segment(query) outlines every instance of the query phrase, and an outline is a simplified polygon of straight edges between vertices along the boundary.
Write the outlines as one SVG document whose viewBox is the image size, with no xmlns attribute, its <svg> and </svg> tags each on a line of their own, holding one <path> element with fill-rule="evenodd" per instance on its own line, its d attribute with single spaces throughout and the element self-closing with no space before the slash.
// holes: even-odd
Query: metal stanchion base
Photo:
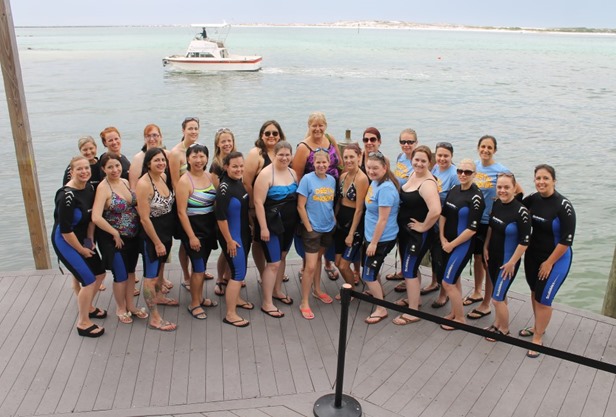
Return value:
<svg viewBox="0 0 616 417">
<path fill-rule="evenodd" d="M 319 398 L 315 403 L 313 410 L 315 417 L 362 417 L 362 411 L 360 403 L 352 397 L 344 394 L 342 394 L 341 407 L 336 409 L 335 404 L 335 394 L 329 394 Z"/>
</svg>

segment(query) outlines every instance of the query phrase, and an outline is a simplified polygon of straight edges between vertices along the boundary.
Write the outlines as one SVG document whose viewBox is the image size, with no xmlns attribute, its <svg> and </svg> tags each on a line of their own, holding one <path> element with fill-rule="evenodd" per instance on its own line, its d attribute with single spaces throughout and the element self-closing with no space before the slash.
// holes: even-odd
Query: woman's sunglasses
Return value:
<svg viewBox="0 0 616 417">
<path fill-rule="evenodd" d="M 401 140 L 398 142 L 402 145 L 412 145 L 418 142 L 416 141 L 418 140 Z"/>
<path fill-rule="evenodd" d="M 379 139 L 376 137 L 363 137 L 363 143 L 368 143 L 368 142 L 372 143 L 376 143 Z"/>
<path fill-rule="evenodd" d="M 266 131 L 262 134 L 266 137 L 271 137 L 269 136 L 277 137 L 279 136 L 279 132 L 277 131 Z"/>
<path fill-rule="evenodd" d="M 470 176 L 476 172 L 472 170 L 468 170 L 458 169 L 456 171 L 458 175 L 462 175 L 463 174 L 467 176 Z"/>
</svg>

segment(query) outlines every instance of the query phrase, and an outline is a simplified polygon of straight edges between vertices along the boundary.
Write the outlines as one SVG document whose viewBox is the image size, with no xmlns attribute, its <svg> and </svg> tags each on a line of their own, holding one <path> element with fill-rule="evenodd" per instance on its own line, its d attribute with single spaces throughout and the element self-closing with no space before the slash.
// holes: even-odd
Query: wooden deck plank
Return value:
<svg viewBox="0 0 616 417">
<path fill-rule="evenodd" d="M 205 402 L 220 401 L 224 400 L 223 369 L 223 351 L 224 347 L 222 338 L 223 330 L 222 318 L 225 314 L 225 297 L 214 296 L 219 302 L 219 306 L 216 311 L 209 314 L 207 321 L 206 332 L 205 371 Z"/>
<path fill-rule="evenodd" d="M 178 335 L 183 331 L 182 335 L 186 337 L 188 333 L 183 329 L 178 328 L 175 332 L 165 332 L 153 329 L 148 329 L 147 332 L 155 332 L 159 333 L 159 348 L 154 377 L 150 402 L 149 406 L 165 406 L 170 404 L 170 397 L 174 382 L 182 384 L 185 393 L 186 387 L 181 379 L 187 374 L 181 374 L 175 382 L 174 379 L 175 350 L 177 345 L 182 345 L 183 351 L 177 355 L 181 357 L 179 361 L 181 362 L 185 361 L 186 343 L 177 344 L 178 340 L 187 340 L 185 339 L 178 339 Z M 162 317 L 166 320 L 177 323 L 179 318 L 179 307 L 168 307 L 166 306 L 162 308 Z M 177 297 L 177 294 L 169 293 L 170 297 Z"/>
<path fill-rule="evenodd" d="M 259 285 L 256 279 L 258 274 L 257 269 L 253 267 L 248 269 L 247 277 L 250 277 L 246 286 L 243 290 L 243 297 L 255 306 L 252 311 L 239 309 L 240 314 L 251 322 L 250 326 L 237 332 L 237 337 L 239 360 L 239 385 L 241 389 L 241 398 L 255 398 L 259 396 L 260 389 L 259 378 L 257 368 L 257 358 L 255 350 L 254 338 L 256 333 L 262 333 L 266 338 L 264 321 L 260 309 L 261 302 L 260 301 Z M 275 382 L 272 377 L 269 383 L 275 386 Z M 267 367 L 270 368 L 269 372 L 271 375 L 271 361 Z"/>
<path fill-rule="evenodd" d="M 184 305 L 188 306 L 190 302 L 190 294 L 186 291 L 181 291 L 187 294 L 186 299 L 181 304 L 180 308 L 185 310 L 189 319 L 184 325 L 190 328 L 190 337 L 188 347 L 188 367 L 186 397 L 186 402 L 189 404 L 206 402 L 206 349 L 207 345 L 206 330 L 209 323 L 216 320 L 219 312 L 213 310 L 220 310 L 221 306 L 210 308 L 203 308 L 207 316 L 205 321 L 193 318 Z M 213 300 L 218 301 L 216 296 Z"/>
<path fill-rule="evenodd" d="M 236 328 L 225 324 L 222 329 L 222 351 L 223 379 L 222 378 L 224 399 L 225 401 L 242 398 L 241 389 L 240 376 L 241 372 L 239 360 L 239 354 L 238 332 L 250 332 L 249 328 Z M 249 319 L 250 315 L 244 312 L 240 312 L 241 317 Z"/>
<path fill-rule="evenodd" d="M 179 285 L 183 282 L 183 277 L 181 271 L 174 271 L 169 271 L 169 280 L 174 283 L 174 287 L 170 291 L 168 296 L 178 300 L 180 305 L 174 308 L 170 307 L 165 307 L 165 319 L 177 323 L 177 328 L 173 340 L 170 340 L 170 347 L 172 354 L 172 362 L 171 373 L 169 383 L 169 396 L 168 405 L 186 404 L 188 399 L 190 372 L 191 342 L 194 335 L 193 332 L 194 327 L 199 326 L 204 327 L 207 323 L 192 318 L 187 309 L 191 299 L 190 294 Z"/>
<path fill-rule="evenodd" d="M 598 416 L 606 414 L 608 409 L 608 403 L 610 399 L 610 393 L 613 392 L 616 381 L 616 375 L 602 371 L 598 371 L 592 383 L 589 394 L 586 400 L 582 411 L 582 415 L 587 416 Z M 616 362 L 616 331 L 613 326 L 606 323 L 597 323 L 596 329 L 589 343 L 588 356 L 595 359 L 607 361 L 612 363 Z M 604 345 L 600 343 L 605 340 Z"/>
</svg>

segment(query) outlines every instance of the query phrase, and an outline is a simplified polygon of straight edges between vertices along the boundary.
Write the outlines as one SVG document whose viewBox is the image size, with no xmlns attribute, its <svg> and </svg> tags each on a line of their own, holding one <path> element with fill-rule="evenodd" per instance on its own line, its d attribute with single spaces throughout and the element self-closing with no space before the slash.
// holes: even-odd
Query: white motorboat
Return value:
<svg viewBox="0 0 616 417">
<path fill-rule="evenodd" d="M 163 58 L 163 66 L 168 67 L 172 69 L 186 71 L 257 71 L 261 69 L 262 56 L 252 56 L 234 55 L 229 53 L 224 43 L 231 27 L 227 22 L 220 24 L 192 24 L 191 27 L 201 27 L 202 29 L 194 38 L 190 43 L 185 55 L 174 55 Z M 207 29 L 212 29 L 216 34 L 213 39 L 208 36 Z"/>
</svg>

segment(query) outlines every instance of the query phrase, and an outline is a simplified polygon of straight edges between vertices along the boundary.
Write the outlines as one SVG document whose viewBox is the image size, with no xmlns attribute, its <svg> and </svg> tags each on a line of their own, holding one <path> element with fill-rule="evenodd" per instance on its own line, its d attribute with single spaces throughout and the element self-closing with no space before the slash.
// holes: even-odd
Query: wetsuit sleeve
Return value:
<svg viewBox="0 0 616 417">
<path fill-rule="evenodd" d="M 70 182 L 71 177 L 70 172 L 70 164 L 66 169 L 64 174 L 62 182 L 62 186 L 66 185 L 69 180 Z"/>
<path fill-rule="evenodd" d="M 215 213 L 216 219 L 222 221 L 227 220 L 228 208 L 231 196 L 231 192 L 229 183 L 222 181 L 217 192 L 215 202 Z"/>
<path fill-rule="evenodd" d="M 561 237 L 558 243 L 562 244 L 566 246 L 571 246 L 573 241 L 576 225 L 576 217 L 574 209 L 572 205 L 568 199 L 564 198 L 563 197 L 558 215 L 561 225 Z"/>
<path fill-rule="evenodd" d="M 76 203 L 76 197 L 72 191 L 68 190 L 62 190 L 59 194 L 57 199 L 58 209 L 58 223 L 61 233 L 69 233 L 73 232 L 73 220 Z"/>
<path fill-rule="evenodd" d="M 477 231 L 478 225 L 480 224 L 483 213 L 485 209 L 485 203 L 482 192 L 478 188 L 471 198 L 470 206 L 470 210 L 468 218 L 468 223 L 467 228 L 473 231 Z"/>
<path fill-rule="evenodd" d="M 518 245 L 528 246 L 530 241 L 531 229 L 532 222 L 531 221 L 530 213 L 527 208 L 520 204 L 520 208 L 518 212 L 517 222 L 518 236 Z"/>
</svg>

